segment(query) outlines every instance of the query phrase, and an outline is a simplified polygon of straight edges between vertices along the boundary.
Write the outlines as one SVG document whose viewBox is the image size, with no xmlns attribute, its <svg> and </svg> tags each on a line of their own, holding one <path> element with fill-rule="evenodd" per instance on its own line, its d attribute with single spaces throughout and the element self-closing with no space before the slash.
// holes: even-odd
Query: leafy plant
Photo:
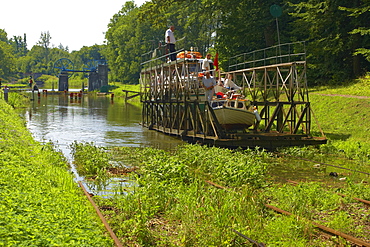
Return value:
<svg viewBox="0 0 370 247">
<path fill-rule="evenodd" d="M 70 145 L 74 159 L 74 161 L 77 170 L 80 175 L 88 177 L 95 177 L 99 173 L 101 173 L 101 170 L 109 167 L 110 155 L 104 148 L 95 146 L 91 143 L 79 143 L 76 141 Z"/>
<path fill-rule="evenodd" d="M 68 169 L 69 167 L 65 159 L 60 152 L 56 151 L 51 143 L 43 144 L 36 142 L 26 128 L 24 122 L 12 108 L 2 100 L 0 100 L 0 130 L 2 134 L 0 138 L 0 187 L 0 226 L 0 246 L 113 246 L 112 240 L 106 236 L 103 225 L 95 214 L 92 207 L 82 195 L 81 190 L 73 180 L 73 176 Z"/>
</svg>

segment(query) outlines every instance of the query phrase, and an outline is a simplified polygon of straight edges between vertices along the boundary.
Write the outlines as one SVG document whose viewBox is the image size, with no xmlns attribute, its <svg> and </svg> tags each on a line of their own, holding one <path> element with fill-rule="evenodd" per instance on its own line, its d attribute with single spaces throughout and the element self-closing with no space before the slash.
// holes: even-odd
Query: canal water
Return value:
<svg viewBox="0 0 370 247">
<path fill-rule="evenodd" d="M 52 142 L 60 150 L 61 150 L 68 160 L 72 161 L 70 145 L 75 141 L 80 142 L 91 142 L 98 146 L 102 146 L 106 147 L 113 146 L 152 147 L 168 150 L 174 149 L 178 145 L 183 143 L 180 139 L 173 137 L 145 128 L 140 125 L 141 117 L 141 107 L 139 103 L 135 104 L 125 103 L 122 98 L 116 98 L 113 100 L 108 96 L 85 95 L 81 98 L 71 98 L 70 95 L 49 95 L 43 95 L 38 99 L 37 97 L 32 101 L 24 113 L 28 128 L 36 140 L 42 142 Z M 76 173 L 77 180 L 81 180 Z"/>
</svg>

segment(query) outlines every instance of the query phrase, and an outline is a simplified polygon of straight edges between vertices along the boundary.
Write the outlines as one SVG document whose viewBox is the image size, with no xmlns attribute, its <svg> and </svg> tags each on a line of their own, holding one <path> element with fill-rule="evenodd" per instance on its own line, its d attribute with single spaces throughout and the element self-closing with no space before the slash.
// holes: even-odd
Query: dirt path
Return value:
<svg viewBox="0 0 370 247">
<path fill-rule="evenodd" d="M 370 97 L 368 96 L 358 96 L 350 95 L 334 94 L 328 94 L 314 93 L 310 93 L 313 94 L 325 96 L 337 96 L 349 98 L 367 99 L 369 99 Z"/>
</svg>

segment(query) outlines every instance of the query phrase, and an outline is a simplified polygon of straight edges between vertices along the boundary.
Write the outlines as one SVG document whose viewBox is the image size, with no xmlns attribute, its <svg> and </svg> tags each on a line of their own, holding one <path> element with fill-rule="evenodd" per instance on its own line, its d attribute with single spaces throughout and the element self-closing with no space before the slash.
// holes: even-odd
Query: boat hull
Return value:
<svg viewBox="0 0 370 247">
<path fill-rule="evenodd" d="M 230 107 L 221 107 L 217 108 L 214 108 L 214 112 L 216 116 L 217 119 L 222 127 L 226 129 L 243 129 L 248 128 L 254 124 L 255 120 L 255 115 L 253 112 L 243 109 L 234 108 Z"/>
</svg>

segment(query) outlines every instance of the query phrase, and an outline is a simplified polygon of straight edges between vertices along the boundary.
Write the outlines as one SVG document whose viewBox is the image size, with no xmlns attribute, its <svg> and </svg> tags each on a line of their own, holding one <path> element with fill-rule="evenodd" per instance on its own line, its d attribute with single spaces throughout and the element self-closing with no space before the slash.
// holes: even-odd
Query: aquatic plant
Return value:
<svg viewBox="0 0 370 247">
<path fill-rule="evenodd" d="M 70 146 L 74 160 L 74 163 L 79 175 L 84 176 L 88 178 L 95 177 L 99 174 L 102 174 L 100 170 L 105 170 L 111 165 L 109 164 L 110 158 L 110 154 L 102 147 L 98 147 L 93 144 L 95 143 L 79 143 L 75 140 Z"/>
</svg>

